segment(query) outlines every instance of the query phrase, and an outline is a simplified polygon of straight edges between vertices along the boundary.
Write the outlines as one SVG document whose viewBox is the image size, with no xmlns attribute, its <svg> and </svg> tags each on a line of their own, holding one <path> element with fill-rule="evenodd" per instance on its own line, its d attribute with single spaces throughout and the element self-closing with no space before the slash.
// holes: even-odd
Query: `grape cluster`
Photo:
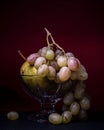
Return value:
<svg viewBox="0 0 104 130">
<path fill-rule="evenodd" d="M 26 62 L 28 62 L 30 66 L 33 66 L 37 72 L 35 70 L 35 75 L 37 75 L 42 77 L 46 77 L 50 80 L 54 80 L 57 83 L 62 83 L 70 79 L 73 80 L 86 80 L 88 77 L 88 73 L 87 73 L 85 68 L 80 62 L 78 58 L 76 58 L 72 52 L 66 52 L 57 44 L 53 40 L 51 44 L 49 42 L 47 38 L 47 40 L 48 46 L 43 47 L 40 49 L 35 53 L 30 54 L 26 59 Z M 21 74 L 23 74 L 22 71 Z"/>
<path fill-rule="evenodd" d="M 50 32 L 45 28 L 47 35 L 46 39 L 47 41 L 47 46 L 41 48 L 36 52 L 31 54 L 26 58 L 23 57 L 21 53 L 21 55 L 25 60 L 25 64 L 29 64 L 27 65 L 31 68 L 32 72 L 31 74 L 30 71 L 26 73 L 25 70 L 26 70 L 24 66 L 21 67 L 20 74 L 23 75 L 27 75 L 25 74 L 31 75 L 35 75 L 40 77 L 44 79 L 45 78 L 56 83 L 57 84 L 62 84 L 62 91 L 65 91 L 65 94 L 63 98 L 63 104 L 62 109 L 63 113 L 60 115 L 57 113 L 53 113 L 49 115 L 49 121 L 54 124 L 57 122 L 56 124 L 63 123 L 61 122 L 66 123 L 70 122 L 73 118 L 73 117 L 77 117 L 80 119 L 85 119 L 87 116 L 87 111 L 90 107 L 90 101 L 85 91 L 85 87 L 84 80 L 86 80 L 88 78 L 88 74 L 85 68 L 82 64 L 77 57 L 75 57 L 73 53 L 69 51 L 70 52 L 65 52 L 64 49 L 59 46 L 54 40 Z M 70 87 L 71 81 L 77 81 L 77 84 L 73 85 L 73 87 Z M 49 42 L 49 38 L 51 39 L 51 43 Z M 44 85 L 42 82 L 42 87 L 44 87 Z M 59 123 L 58 121 L 59 119 Z"/>
</svg>

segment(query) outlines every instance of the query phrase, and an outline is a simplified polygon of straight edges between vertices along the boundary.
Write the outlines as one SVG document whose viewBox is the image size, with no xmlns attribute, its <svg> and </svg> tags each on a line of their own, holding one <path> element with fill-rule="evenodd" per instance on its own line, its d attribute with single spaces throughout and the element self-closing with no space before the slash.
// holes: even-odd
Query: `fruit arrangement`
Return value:
<svg viewBox="0 0 104 130">
<path fill-rule="evenodd" d="M 62 91 L 63 100 L 62 113 L 60 114 L 55 112 L 51 113 L 50 113 L 48 118 L 50 123 L 55 124 L 68 123 L 74 119 L 76 118 L 81 119 L 86 119 L 87 117 L 87 111 L 89 110 L 90 106 L 90 100 L 87 94 L 86 95 L 84 80 L 87 80 L 88 76 L 88 74 L 85 68 L 81 63 L 78 58 L 74 56 L 75 55 L 71 52 L 67 52 L 55 42 L 50 32 L 45 28 L 46 34 L 46 39 L 47 43 L 45 47 L 43 47 L 36 52 L 30 54 L 27 58 L 23 56 L 23 54 L 19 51 L 18 51 L 21 56 L 25 61 L 22 65 L 20 69 L 20 75 L 22 75 L 22 79 L 26 85 L 30 86 L 31 91 L 35 90 L 37 86 L 42 90 L 44 91 L 46 90 L 47 91 L 49 87 L 53 84 L 61 84 L 61 89 L 59 86 L 58 88 L 55 94 L 56 94 L 59 89 Z"/>
</svg>

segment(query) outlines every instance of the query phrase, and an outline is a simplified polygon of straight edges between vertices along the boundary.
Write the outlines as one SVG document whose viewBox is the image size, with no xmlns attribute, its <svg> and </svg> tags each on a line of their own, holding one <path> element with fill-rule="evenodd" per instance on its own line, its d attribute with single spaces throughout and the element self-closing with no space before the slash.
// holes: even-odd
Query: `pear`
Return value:
<svg viewBox="0 0 104 130">
<path fill-rule="evenodd" d="M 37 80 L 38 79 L 37 76 L 37 69 L 33 66 L 31 66 L 26 60 L 22 65 L 20 69 L 20 74 L 22 77 L 24 83 L 29 87 L 34 87 L 38 85 Z"/>
<path fill-rule="evenodd" d="M 47 80 L 46 77 L 43 77 L 39 76 L 37 72 L 38 72 L 36 68 L 34 67 L 36 66 L 31 66 L 26 60 L 22 65 L 20 69 L 20 74 L 25 85 L 31 89 L 33 91 L 35 91 L 36 87 L 45 88 L 49 85 Z"/>
</svg>

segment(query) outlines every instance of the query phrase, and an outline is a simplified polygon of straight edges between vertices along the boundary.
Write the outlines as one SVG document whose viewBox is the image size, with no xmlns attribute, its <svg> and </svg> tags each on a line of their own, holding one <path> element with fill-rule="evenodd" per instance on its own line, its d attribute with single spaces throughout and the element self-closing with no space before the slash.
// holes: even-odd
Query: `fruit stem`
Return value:
<svg viewBox="0 0 104 130">
<path fill-rule="evenodd" d="M 22 58 L 26 61 L 26 57 L 22 54 L 20 50 L 17 51 Z"/>
<path fill-rule="evenodd" d="M 47 34 L 46 38 L 49 50 L 50 48 L 49 38 L 48 37 L 50 36 L 50 32 L 45 28 L 44 28 Z"/>
<path fill-rule="evenodd" d="M 48 37 L 50 36 L 51 39 L 53 44 L 58 48 L 61 50 L 62 50 L 63 53 L 65 54 L 65 53 L 64 49 L 57 44 L 54 40 L 52 35 L 48 30 L 47 28 L 44 28 L 47 34 L 47 40 L 48 48 L 50 46 Z"/>
</svg>

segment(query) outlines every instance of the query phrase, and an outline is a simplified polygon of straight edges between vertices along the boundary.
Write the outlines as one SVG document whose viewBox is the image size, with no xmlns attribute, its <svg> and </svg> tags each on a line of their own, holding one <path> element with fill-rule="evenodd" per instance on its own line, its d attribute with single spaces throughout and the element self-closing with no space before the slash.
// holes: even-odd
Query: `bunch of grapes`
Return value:
<svg viewBox="0 0 104 130">
<path fill-rule="evenodd" d="M 50 32 L 45 28 L 45 29 L 47 33 L 47 46 L 43 47 L 36 52 L 31 54 L 26 58 L 25 59 L 29 64 L 30 66 L 34 66 L 37 71 L 36 75 L 43 77 L 47 77 L 49 80 L 53 80 L 57 83 L 62 83 L 70 79 L 73 80 L 86 80 L 88 77 L 88 75 L 84 66 L 80 63 L 79 59 L 75 57 L 73 53 L 69 52 L 65 52 L 54 40 Z M 49 38 L 51 38 L 51 43 L 49 43 Z"/>
<path fill-rule="evenodd" d="M 65 91 L 65 94 L 63 98 L 63 102 L 62 111 L 63 111 L 62 115 L 55 113 L 50 114 L 49 119 L 50 122 L 54 124 L 59 124 L 60 121 L 61 123 L 66 123 L 70 122 L 73 118 L 77 117 L 80 119 L 85 119 L 87 116 L 87 111 L 90 107 L 90 101 L 85 91 L 85 85 L 83 81 L 87 79 L 88 78 L 88 74 L 85 68 L 81 63 L 77 57 L 75 57 L 73 53 L 69 51 L 70 52 L 65 52 L 63 48 L 58 45 L 54 40 L 50 32 L 45 28 L 45 30 L 47 34 L 46 38 L 47 44 L 45 47 L 43 47 L 36 52 L 31 54 L 26 58 L 19 52 L 19 53 L 25 60 L 29 65 L 29 66 L 34 67 L 35 75 L 39 76 L 43 78 L 47 78 L 47 79 L 56 83 L 57 84 L 62 84 L 62 91 Z M 70 85 L 73 81 L 77 81 L 78 82 L 74 85 Z M 23 74 L 21 71 L 20 73 L 23 75 Z M 60 117 L 61 118 L 56 118 L 56 117 Z"/>
</svg>

